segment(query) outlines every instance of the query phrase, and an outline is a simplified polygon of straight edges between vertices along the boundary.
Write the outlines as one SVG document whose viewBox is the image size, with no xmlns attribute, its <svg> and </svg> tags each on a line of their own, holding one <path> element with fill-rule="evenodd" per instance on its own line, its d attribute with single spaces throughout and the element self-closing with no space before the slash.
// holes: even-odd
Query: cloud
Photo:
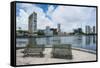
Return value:
<svg viewBox="0 0 100 68">
<path fill-rule="evenodd" d="M 55 9 L 55 10 L 51 15 L 53 21 L 57 23 L 60 23 L 62 26 L 62 30 L 66 31 L 70 31 L 68 32 L 72 31 L 73 27 L 74 28 L 82 27 L 82 24 L 84 29 L 85 27 L 83 26 L 88 25 L 92 25 L 93 26 L 95 22 L 96 24 L 96 19 L 95 21 L 96 16 L 95 12 L 92 11 L 94 10 L 95 11 L 97 9 L 87 7 L 83 7 L 69 6 L 60 6 Z M 90 21 L 93 20 L 93 22 Z"/>
<path fill-rule="evenodd" d="M 50 5 L 48 8 L 47 14 L 49 17 L 51 13 L 52 14 L 54 10 L 55 9 L 53 5 Z"/>
<path fill-rule="evenodd" d="M 22 3 L 24 4 L 20 3 L 19 3 L 18 2 L 17 7 L 19 7 L 19 15 L 15 18 L 17 18 L 17 30 L 18 28 L 18 27 L 22 27 L 23 30 L 28 30 L 28 18 L 31 13 L 32 15 L 32 12 L 36 12 L 37 14 L 37 25 L 38 29 L 45 29 L 46 26 L 52 26 L 53 25 L 51 20 L 49 20 L 46 16 L 46 14 L 42 11 L 44 10 L 40 8 L 35 5 L 29 4 Z"/>
<path fill-rule="evenodd" d="M 20 11 L 19 16 L 16 17 L 16 20 L 17 24 L 16 22 L 17 28 L 17 30 L 20 26 L 21 28 L 22 29 L 26 29 L 26 28 L 28 24 L 28 22 L 27 24 L 28 20 L 27 17 L 28 19 L 28 15 L 23 9 L 19 9 L 19 13 Z"/>
<path fill-rule="evenodd" d="M 43 8 L 41 8 L 34 4 L 35 5 L 31 4 L 21 3 L 17 3 L 17 5 L 18 11 L 17 9 L 18 14 L 16 18 L 17 18 L 17 27 L 19 27 L 19 26 L 23 28 L 21 29 L 27 30 L 28 28 L 28 18 L 31 13 L 32 15 L 32 12 L 36 12 L 37 14 L 37 25 L 38 29 L 45 29 L 46 26 L 51 26 L 49 27 L 53 28 L 57 27 L 57 24 L 60 23 L 61 25 L 61 27 L 62 31 L 71 32 L 73 32 L 71 31 L 75 28 L 82 27 L 84 30 L 85 26 L 86 25 L 90 25 L 92 26 L 96 24 L 96 8 L 84 7 L 68 6 L 57 6 L 56 9 L 53 5 L 49 5 L 48 7 L 48 11 L 47 9 L 45 13 L 43 10 Z"/>
</svg>

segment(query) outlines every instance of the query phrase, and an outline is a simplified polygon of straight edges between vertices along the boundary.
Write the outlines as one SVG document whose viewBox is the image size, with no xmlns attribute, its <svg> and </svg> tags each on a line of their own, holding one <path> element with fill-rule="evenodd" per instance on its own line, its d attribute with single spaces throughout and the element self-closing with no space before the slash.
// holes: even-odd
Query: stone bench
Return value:
<svg viewBox="0 0 100 68">
<path fill-rule="evenodd" d="M 24 52 L 24 57 L 30 57 L 31 56 L 32 57 L 36 56 L 43 57 L 44 56 L 43 52 L 44 50 L 44 46 L 38 47 L 40 46 L 35 46 L 33 47 L 28 47 L 24 49 L 23 54 Z"/>
<path fill-rule="evenodd" d="M 55 44 L 57 45 L 53 45 L 52 53 L 52 57 L 55 58 L 70 59 L 72 59 L 72 54 L 71 45 L 69 44 Z"/>
</svg>

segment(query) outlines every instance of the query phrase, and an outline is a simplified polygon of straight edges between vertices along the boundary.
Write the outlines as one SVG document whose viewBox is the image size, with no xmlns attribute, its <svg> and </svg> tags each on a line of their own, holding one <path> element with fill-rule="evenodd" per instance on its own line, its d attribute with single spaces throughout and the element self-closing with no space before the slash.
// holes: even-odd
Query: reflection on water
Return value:
<svg viewBox="0 0 100 68">
<path fill-rule="evenodd" d="M 32 45 L 37 44 L 36 39 L 37 38 L 29 38 L 28 40 L 29 44 L 34 44 Z"/>
<path fill-rule="evenodd" d="M 53 44 L 61 44 L 61 37 L 54 37 L 52 41 L 53 41 Z"/>
<path fill-rule="evenodd" d="M 93 36 L 93 42 L 95 45 L 96 41 L 96 36 Z"/>
<path fill-rule="evenodd" d="M 46 37 L 46 44 L 49 45 L 50 45 L 50 38 L 48 37 Z"/>
<path fill-rule="evenodd" d="M 51 55 L 52 58 L 57 58 L 68 59 L 72 59 L 72 51 L 71 44 L 60 44 L 61 39 L 59 38 L 61 37 L 56 37 L 51 40 L 56 44 L 52 45 L 51 53 L 48 54 Z M 44 45 L 37 44 L 36 39 L 37 38 L 28 38 L 28 43 L 24 49 L 23 54 L 24 52 L 24 56 L 22 57 L 31 57 L 29 56 L 36 57 L 44 57 L 44 52 L 43 51 L 47 52 L 46 51 L 46 50 L 44 46 Z M 50 45 L 50 41 L 49 43 L 50 39 L 49 37 L 48 37 L 44 39 L 46 39 L 46 44 L 49 45 Z M 46 55 L 46 54 L 45 53 L 45 55 Z"/>
<path fill-rule="evenodd" d="M 28 45 L 27 43 L 26 47 L 32 47 L 36 46 L 37 42 L 36 44 L 36 39 L 34 38 L 29 38 L 28 41 Z"/>
<path fill-rule="evenodd" d="M 35 38 L 17 38 L 16 41 L 16 46 L 19 47 L 23 47 L 27 46 L 28 43 L 33 44 L 41 45 L 42 44 L 46 46 L 44 47 L 52 47 L 53 44 L 71 44 L 73 48 L 74 47 L 82 48 L 92 50 L 96 50 L 96 35 L 89 35 L 91 36 L 87 35 L 89 36 L 77 35 L 75 36 L 69 36 L 55 37 L 49 37 Z"/>
<path fill-rule="evenodd" d="M 82 36 L 80 35 L 78 36 L 74 36 L 74 41 L 73 39 L 75 45 L 76 44 L 82 45 Z"/>
<path fill-rule="evenodd" d="M 86 40 L 84 41 L 86 41 L 86 45 L 89 45 L 91 43 L 92 37 L 90 36 L 86 36 Z"/>
<path fill-rule="evenodd" d="M 44 45 L 37 45 L 36 38 L 28 38 L 28 43 L 25 47 L 23 52 L 24 54 L 23 58 L 24 57 L 27 57 L 30 56 L 28 57 L 32 56 L 39 57 L 43 57 L 45 55 L 43 53 L 44 49 Z"/>
<path fill-rule="evenodd" d="M 85 41 L 86 41 L 86 45 L 95 44 L 96 42 L 96 36 L 86 36 Z"/>
</svg>

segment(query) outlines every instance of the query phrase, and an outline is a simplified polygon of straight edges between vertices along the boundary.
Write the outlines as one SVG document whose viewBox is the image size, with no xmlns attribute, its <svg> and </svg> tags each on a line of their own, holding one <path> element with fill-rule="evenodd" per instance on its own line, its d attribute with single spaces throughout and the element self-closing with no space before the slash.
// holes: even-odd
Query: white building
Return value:
<svg viewBox="0 0 100 68">
<path fill-rule="evenodd" d="M 91 32 L 91 27 L 87 25 L 85 28 L 86 32 L 86 34 L 90 34 L 92 31 Z"/>
<path fill-rule="evenodd" d="M 53 35 L 53 31 L 51 31 L 49 26 L 46 26 L 45 33 L 46 36 L 52 36 Z"/>
<path fill-rule="evenodd" d="M 31 33 L 31 34 L 35 32 L 37 32 L 37 13 L 33 12 L 29 17 L 29 21 L 28 28 L 29 33 Z"/>
<path fill-rule="evenodd" d="M 61 32 L 61 25 L 59 24 L 58 23 L 57 28 L 58 32 Z"/>
<path fill-rule="evenodd" d="M 61 30 L 61 24 L 58 24 L 57 27 L 58 35 L 62 35 Z"/>
</svg>

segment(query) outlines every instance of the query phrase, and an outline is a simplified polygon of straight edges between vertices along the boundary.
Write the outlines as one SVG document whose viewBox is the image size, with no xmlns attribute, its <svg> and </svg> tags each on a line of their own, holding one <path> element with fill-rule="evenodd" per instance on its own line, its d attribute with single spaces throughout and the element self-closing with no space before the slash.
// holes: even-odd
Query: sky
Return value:
<svg viewBox="0 0 100 68">
<path fill-rule="evenodd" d="M 28 17 L 34 12 L 38 13 L 37 14 L 37 29 L 44 29 L 47 27 L 45 26 L 50 26 L 50 28 L 57 28 L 57 24 L 61 24 L 61 31 L 64 32 L 73 32 L 73 29 L 80 28 L 84 29 L 82 30 L 85 31 L 85 27 L 86 25 L 90 25 L 91 27 L 96 26 L 96 8 L 94 7 L 88 7 L 72 6 L 56 5 L 43 4 L 39 4 L 23 3 L 17 3 L 16 6 L 16 28 L 17 30 L 20 26 L 22 30 L 28 30 Z"/>
</svg>

